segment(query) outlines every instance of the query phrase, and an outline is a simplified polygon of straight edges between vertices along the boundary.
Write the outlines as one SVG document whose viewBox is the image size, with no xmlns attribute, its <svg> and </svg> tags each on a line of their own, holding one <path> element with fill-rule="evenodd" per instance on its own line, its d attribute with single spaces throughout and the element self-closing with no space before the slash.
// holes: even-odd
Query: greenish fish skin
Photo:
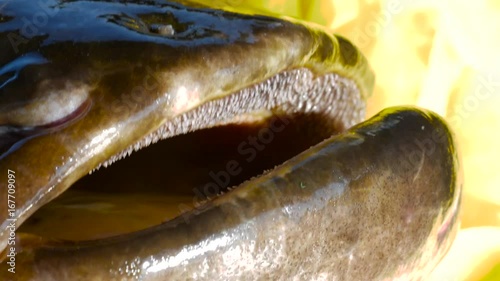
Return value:
<svg viewBox="0 0 500 281">
<path fill-rule="evenodd" d="M 318 77 L 334 73 L 353 81 L 364 100 L 373 89 L 373 75 L 364 57 L 347 40 L 301 24 L 268 17 L 241 15 L 202 8 L 187 8 L 181 4 L 162 1 L 63 1 L 49 0 L 37 2 L 18 0 L 0 2 L 0 150 L 0 171 L 16 170 L 16 227 L 43 205 L 52 200 L 97 166 L 130 147 L 174 118 L 284 72 L 296 69 L 308 69 Z M 407 108 L 392 108 L 308 150 L 261 177 L 249 181 L 228 193 L 209 202 L 202 208 L 154 228 L 110 239 L 88 242 L 38 242 L 18 248 L 15 274 L 8 272 L 5 260 L 0 266 L 0 280 L 286 280 L 293 278 L 337 280 L 419 280 L 425 277 L 446 252 L 456 232 L 461 190 L 460 169 L 453 139 L 444 121 L 429 111 Z M 9 229 L 6 180 L 0 183 L 0 250 L 7 246 Z M 46 14 L 48 23 L 28 27 L 24 25 L 40 10 Z"/>
</svg>

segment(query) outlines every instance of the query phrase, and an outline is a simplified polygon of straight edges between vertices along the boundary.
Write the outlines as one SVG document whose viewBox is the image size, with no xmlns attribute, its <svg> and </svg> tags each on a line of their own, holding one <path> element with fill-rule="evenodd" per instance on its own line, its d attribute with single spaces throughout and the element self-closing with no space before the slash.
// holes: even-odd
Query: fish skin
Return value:
<svg viewBox="0 0 500 281">
<path fill-rule="evenodd" d="M 50 243 L 28 249 L 17 256 L 19 272 L 15 276 L 17 280 L 278 280 L 327 278 L 325 280 L 422 280 L 447 251 L 457 231 L 461 186 L 457 152 L 451 133 L 442 119 L 432 112 L 415 108 L 396 107 L 387 109 L 370 119 L 305 151 L 265 175 L 245 183 L 232 191 L 213 200 L 203 208 L 154 228 L 116 238 L 86 243 Z"/>
<path fill-rule="evenodd" d="M 18 280 L 66 280 L 181 280 L 190 278 L 212 280 L 239 280 L 336 277 L 340 280 L 380 280 L 396 278 L 420 280 L 445 253 L 456 231 L 461 182 L 455 147 L 446 125 L 434 114 L 416 109 L 392 109 L 349 131 L 324 142 L 289 161 L 278 169 L 210 202 L 202 212 L 196 209 L 188 223 L 183 217 L 146 231 L 88 244 L 41 242 L 20 249 L 17 262 L 18 273 L 10 276 L 3 261 L 0 277 Z M 301 24 L 268 17 L 241 15 L 203 9 L 184 9 L 181 5 L 160 1 L 143 1 L 139 4 L 98 1 L 39 1 L 35 7 L 27 1 L 0 1 L 0 65 L 13 65 L 19 68 L 19 79 L 0 87 L 0 121 L 18 138 L 20 129 L 29 128 L 15 148 L 3 153 L 0 158 L 0 170 L 13 169 L 18 174 L 17 221 L 18 226 L 37 209 L 63 192 L 74 182 L 96 166 L 156 129 L 165 122 L 207 101 L 223 97 L 249 85 L 263 81 L 279 72 L 304 67 L 319 75 L 334 72 L 354 81 L 365 100 L 373 89 L 373 75 L 363 56 L 347 40 Z M 169 36 L 152 34 L 138 14 L 170 13 L 179 21 L 192 21 L 186 30 L 204 30 L 200 33 L 183 32 Z M 34 113 L 47 104 L 42 102 L 49 91 L 54 93 L 78 113 L 67 119 L 57 109 L 49 120 L 43 113 L 23 120 L 14 117 L 20 108 L 30 107 Z M 196 103 L 173 107 L 171 101 L 180 88 L 198 84 Z M 32 34 L 23 28 L 23 18 L 31 19 L 40 10 L 45 11 L 48 21 Z M 7 203 L 0 206 L 0 248 L 4 248 L 7 240 Z M 174 260 L 174 268 L 146 274 L 161 259 Z M 413 163 L 408 157 L 417 157 L 416 151 L 433 158 L 433 162 Z M 208 253 L 196 255 L 192 260 L 171 258 L 190 251 Z M 429 156 L 414 140 L 436 145 Z M 151 76 L 155 81 L 152 88 L 135 95 L 129 91 L 138 86 L 148 89 Z M 347 243 L 326 231 L 343 225 L 341 236 Z M 380 222 L 403 227 L 407 232 L 392 228 L 380 228 Z M 330 213 L 342 212 L 344 221 L 331 219 Z M 356 248 L 358 255 L 349 263 L 350 246 Z M 411 181 L 421 192 L 411 193 L 406 189 Z M 332 171 L 350 184 L 343 184 L 332 177 Z M 392 185 L 407 192 L 393 193 L 387 187 Z M 401 226 L 401 213 L 404 219 L 419 222 Z M 0 197 L 7 198 L 7 191 L 1 182 Z M 247 253 L 246 258 L 234 258 L 236 251 Z M 370 197 L 365 194 L 367 189 L 376 195 Z M 328 200 L 317 199 L 322 193 Z M 421 202 L 430 204 L 419 208 Z M 416 195 L 420 201 L 412 203 Z M 386 211 L 393 216 L 384 217 Z"/>
</svg>

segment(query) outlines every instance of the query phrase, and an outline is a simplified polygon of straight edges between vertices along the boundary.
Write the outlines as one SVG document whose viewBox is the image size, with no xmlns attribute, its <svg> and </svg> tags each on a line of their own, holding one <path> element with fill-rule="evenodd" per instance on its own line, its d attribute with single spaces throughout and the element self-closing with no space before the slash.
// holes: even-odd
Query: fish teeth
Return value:
<svg viewBox="0 0 500 281">
<path fill-rule="evenodd" d="M 122 151 L 103 162 L 89 172 L 89 174 L 97 170 L 101 167 L 106 167 L 130 155 L 134 152 L 164 139 L 202 129 L 229 124 L 239 116 L 261 110 L 273 112 L 279 111 L 285 114 L 304 113 L 318 113 L 324 115 L 332 120 L 338 131 L 342 131 L 361 121 L 365 113 L 365 102 L 361 97 L 360 91 L 353 81 L 333 73 L 317 77 L 309 70 L 304 68 L 281 72 L 262 82 L 246 88 L 224 98 L 212 100 L 192 110 L 171 119 L 151 133 Z"/>
</svg>

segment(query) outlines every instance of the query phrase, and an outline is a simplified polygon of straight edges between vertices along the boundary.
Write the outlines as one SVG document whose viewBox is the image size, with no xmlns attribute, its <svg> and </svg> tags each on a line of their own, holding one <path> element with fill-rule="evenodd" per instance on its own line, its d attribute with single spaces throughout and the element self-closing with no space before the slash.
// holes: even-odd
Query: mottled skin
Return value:
<svg viewBox="0 0 500 281">
<path fill-rule="evenodd" d="M 44 242 L 40 245 L 28 245 L 19 250 L 15 275 L 7 272 L 5 261 L 0 265 L 2 279 L 27 280 L 250 280 L 331 279 L 347 280 L 420 279 L 429 272 L 447 250 L 456 230 L 460 190 L 457 159 L 453 141 L 443 121 L 434 114 L 416 109 L 392 109 L 312 148 L 265 175 L 249 181 L 232 191 L 211 201 L 200 210 L 152 229 L 107 240 L 85 243 Z M 37 24 L 31 32 L 23 26 L 41 9 L 28 1 L 1 1 L 0 20 L 0 74 L 0 116 L 2 147 L 0 171 L 15 170 L 17 175 L 16 212 L 18 226 L 37 209 L 57 196 L 92 169 L 155 131 L 168 121 L 212 100 L 218 100 L 253 84 L 262 82 L 283 71 L 306 68 L 319 77 L 332 72 L 353 81 L 361 97 L 367 98 L 373 86 L 373 77 L 363 56 L 346 40 L 303 25 L 265 17 L 239 15 L 205 9 L 199 10 L 161 1 L 144 1 L 139 4 L 96 1 L 53 1 L 39 2 L 47 16 L 47 24 Z M 7 191 L 4 179 L 0 184 L 0 250 L 5 247 L 7 240 Z M 175 32 L 171 34 L 156 31 L 171 24 Z"/>
</svg>

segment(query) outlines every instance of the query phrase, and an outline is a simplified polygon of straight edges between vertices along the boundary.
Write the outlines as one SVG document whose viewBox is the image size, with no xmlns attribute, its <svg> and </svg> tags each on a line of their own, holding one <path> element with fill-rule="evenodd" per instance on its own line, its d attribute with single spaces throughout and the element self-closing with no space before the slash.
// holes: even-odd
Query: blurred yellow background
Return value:
<svg viewBox="0 0 500 281">
<path fill-rule="evenodd" d="M 233 6 L 249 6 L 269 14 L 281 14 L 318 23 L 353 41 L 368 58 L 376 74 L 376 87 L 368 106 L 368 116 L 373 115 L 383 108 L 395 105 L 416 105 L 433 110 L 446 118 L 454 130 L 460 147 L 465 180 L 461 218 L 461 229 L 451 250 L 429 279 L 439 281 L 479 280 L 486 281 L 500 280 L 500 165 L 496 165 L 500 158 L 498 146 L 500 133 L 500 0 L 467 1 L 463 0 L 452 1 L 408 0 L 245 0 L 227 0 L 228 4 Z"/>
</svg>

